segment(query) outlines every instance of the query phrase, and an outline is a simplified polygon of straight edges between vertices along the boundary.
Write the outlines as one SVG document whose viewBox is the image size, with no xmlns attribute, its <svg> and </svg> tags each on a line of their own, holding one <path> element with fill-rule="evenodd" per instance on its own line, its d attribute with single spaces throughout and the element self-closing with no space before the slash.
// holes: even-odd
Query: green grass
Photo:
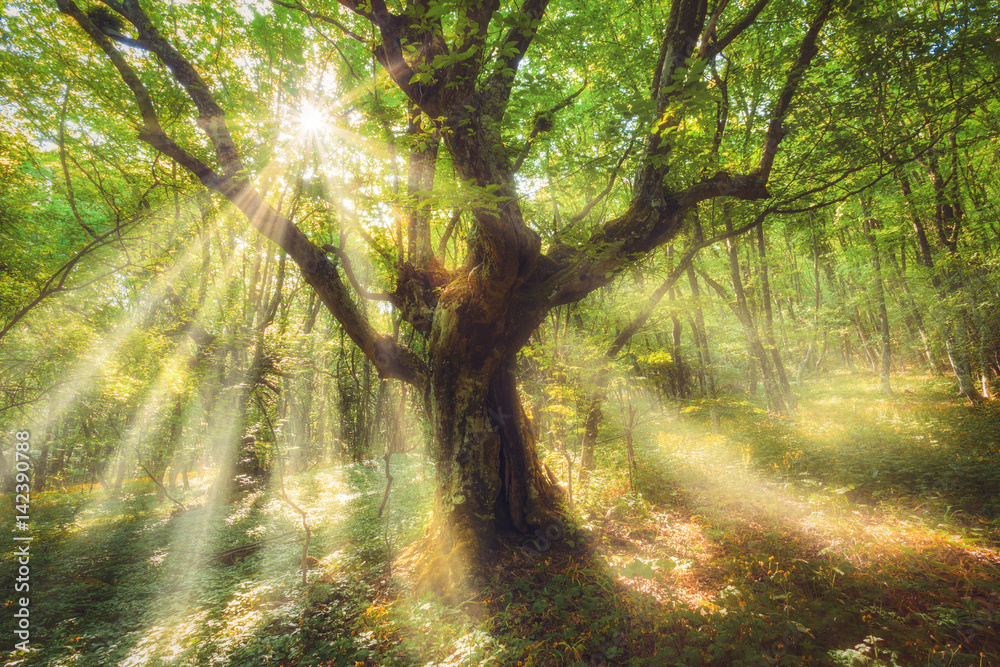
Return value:
<svg viewBox="0 0 1000 667">
<path fill-rule="evenodd" d="M 1000 618 L 1000 447 L 1000 410 L 994 406 L 967 407 L 952 400 L 943 383 L 920 377 L 897 379 L 898 396 L 881 399 L 876 378 L 859 373 L 810 384 L 793 419 L 772 419 L 747 402 L 719 401 L 687 405 L 680 415 L 648 405 L 635 438 L 639 461 L 638 496 L 630 495 L 623 447 L 610 409 L 599 469 L 578 493 L 570 531 L 540 556 L 507 544 L 484 589 L 454 608 L 431 595 L 412 595 L 394 557 L 420 535 L 430 515 L 433 470 L 416 456 L 393 458 L 395 483 L 387 521 L 377 516 L 385 479 L 375 465 L 332 466 L 289 480 L 289 492 L 309 513 L 314 532 L 309 554 L 319 560 L 303 589 L 297 572 L 302 546 L 297 515 L 273 492 L 257 492 L 230 504 L 176 514 L 140 484 L 115 497 L 101 492 L 49 492 L 32 498 L 32 654 L 8 656 L 10 665 L 827 665 L 1000 665 L 997 625 Z M 218 563 L 208 554 L 262 539 L 261 549 L 233 563 Z M 0 562 L 0 587 L 12 592 L 12 547 L 6 546 Z M 204 503 L 206 489 L 196 485 L 183 499 L 189 506 Z M 3 614 L 0 631 L 11 637 L 11 617 Z M 9 502 L 0 516 L 11 522 Z"/>
</svg>

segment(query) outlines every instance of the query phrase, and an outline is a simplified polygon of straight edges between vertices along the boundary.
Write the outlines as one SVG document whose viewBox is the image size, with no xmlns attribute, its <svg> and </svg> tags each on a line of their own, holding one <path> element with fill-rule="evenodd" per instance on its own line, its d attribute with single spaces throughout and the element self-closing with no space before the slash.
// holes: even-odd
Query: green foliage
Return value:
<svg viewBox="0 0 1000 667">
<path fill-rule="evenodd" d="M 210 125 L 161 54 L 114 42 L 135 77 L 130 90 L 106 55 L 51 3 L 16 3 L 0 12 L 0 421 L 7 431 L 32 426 L 37 580 L 37 650 L 23 664 L 407 665 L 412 664 L 959 664 L 996 658 L 996 533 L 1000 507 L 999 417 L 995 405 L 955 405 L 956 385 L 969 400 L 1000 390 L 1000 267 L 996 223 L 997 13 L 991 3 L 838 2 L 785 118 L 766 200 L 715 197 L 708 189 L 761 168 L 761 146 L 780 129 L 773 116 L 816 3 L 775 0 L 718 57 L 685 59 L 662 84 L 662 104 L 650 92 L 666 24 L 682 4 L 562 1 L 533 22 L 524 7 L 507 2 L 482 26 L 472 4 L 446 1 L 387 6 L 398 43 L 378 36 L 365 2 L 353 13 L 332 3 L 184 3 L 143 3 L 144 12 L 208 83 L 242 156 L 239 173 L 327 254 L 371 328 L 430 362 L 435 322 L 406 315 L 410 294 L 364 297 L 397 289 L 409 272 L 435 285 L 416 298 L 421 311 L 467 288 L 490 259 L 483 229 L 511 210 L 550 257 L 525 257 L 538 273 L 502 287 L 508 294 L 545 283 L 565 252 L 583 252 L 566 276 L 612 253 L 625 237 L 590 241 L 602 226 L 632 210 L 635 176 L 650 164 L 665 170 L 650 209 L 672 209 L 691 183 L 702 184 L 685 220 L 652 215 L 642 223 L 674 245 L 636 254 L 607 269 L 608 286 L 550 312 L 519 354 L 518 381 L 548 473 L 574 485 L 569 523 L 583 528 L 538 558 L 511 544 L 509 567 L 461 610 L 409 592 L 393 570 L 399 550 L 418 541 L 431 512 L 434 472 L 418 453 L 430 440 L 434 386 L 408 390 L 382 378 L 288 259 L 168 157 L 137 138 L 136 82 L 141 82 L 168 138 L 207 166 L 228 168 L 203 132 Z M 389 81 L 380 65 L 396 47 L 413 72 L 405 86 L 481 87 L 436 118 Z M 804 407 L 783 419 L 765 412 L 758 385 L 769 358 L 776 370 Z M 287 498 L 300 502 L 314 530 L 308 552 L 321 560 L 307 587 L 296 584 L 302 544 L 278 537 L 302 528 Z M 246 495 L 228 496 L 229 467 L 234 448 L 272 476 Z M 414 215 L 428 216 L 433 267 L 405 266 Z M 603 400 L 607 414 L 585 482 L 580 475 L 585 418 Z M 715 238 L 656 305 L 649 298 L 692 244 Z M 514 76 L 507 107 L 484 123 L 485 83 Z M 706 47 L 727 33 L 752 3 L 728 3 L 714 31 L 685 38 Z M 891 359 L 895 398 L 875 397 L 870 372 L 883 352 Z M 140 33 L 99 3 L 86 12 L 108 32 Z M 439 144 L 432 179 L 417 176 L 405 159 Z M 487 149 L 463 166 L 460 132 L 479 129 Z M 754 220 L 764 225 L 761 240 L 717 237 Z M 396 480 L 381 518 L 384 450 Z M 648 320 L 614 353 L 611 345 L 649 307 Z M 208 555 L 274 537 L 220 564 Z M 0 582 L 8 590 L 14 562 L 5 546 Z M 538 28 L 524 55 L 513 31 Z M 4 449 L 0 475 L 9 491 L 12 466 Z M 883 307 L 889 324 L 888 346 L 877 332 Z M 638 451 L 636 490 L 626 440 Z M 510 302 L 502 318 L 517 319 L 521 303 Z M 472 83 L 460 71 L 484 63 Z M 912 376 L 914 367 L 951 376 Z"/>
</svg>

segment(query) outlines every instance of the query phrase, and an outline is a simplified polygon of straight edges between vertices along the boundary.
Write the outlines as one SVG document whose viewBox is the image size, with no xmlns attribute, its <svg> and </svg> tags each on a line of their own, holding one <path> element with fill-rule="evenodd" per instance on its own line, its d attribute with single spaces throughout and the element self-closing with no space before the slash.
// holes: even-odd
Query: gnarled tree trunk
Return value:
<svg viewBox="0 0 1000 667">
<path fill-rule="evenodd" d="M 437 519 L 446 529 L 449 547 L 458 547 L 460 552 L 482 553 L 491 547 L 498 531 L 511 530 L 526 534 L 560 512 L 558 504 L 562 493 L 545 474 L 537 456 L 534 431 L 519 397 L 513 372 L 518 343 L 516 329 L 533 329 L 528 318 L 518 320 L 516 328 L 495 315 L 472 292 L 457 285 L 448 288 L 439 303 L 428 342 L 432 361 L 425 403 L 432 422 L 437 480 Z M 514 337 L 495 334 L 510 331 Z"/>
</svg>

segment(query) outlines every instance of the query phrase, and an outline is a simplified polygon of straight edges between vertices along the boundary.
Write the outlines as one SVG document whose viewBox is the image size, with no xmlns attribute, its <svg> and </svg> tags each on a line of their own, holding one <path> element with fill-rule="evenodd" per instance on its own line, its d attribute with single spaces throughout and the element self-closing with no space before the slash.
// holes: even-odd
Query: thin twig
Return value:
<svg viewBox="0 0 1000 667">
<path fill-rule="evenodd" d="M 174 498 L 148 468 L 143 461 L 141 453 L 137 447 L 133 447 L 137 457 L 140 468 L 145 472 L 150 479 L 163 494 L 170 500 L 179 506 L 182 510 L 186 511 L 188 508 L 180 501 Z"/>
<path fill-rule="evenodd" d="M 341 249 L 328 243 L 322 246 L 323 250 L 333 254 L 338 258 L 351 284 L 359 295 L 369 300 L 384 301 L 391 301 L 391 297 L 388 293 L 383 291 L 377 292 L 372 292 L 364 288 L 357 279 L 353 271 L 353 267 L 346 253 Z"/>
<path fill-rule="evenodd" d="M 344 25 L 331 17 L 315 12 L 306 9 L 301 2 L 293 3 L 282 2 L 279 0 L 271 0 L 272 4 L 278 5 L 292 10 L 299 11 L 307 15 L 310 19 L 314 18 L 333 25 L 339 29 L 347 36 L 355 40 L 363 43 L 366 41 L 364 37 L 352 31 Z"/>
</svg>

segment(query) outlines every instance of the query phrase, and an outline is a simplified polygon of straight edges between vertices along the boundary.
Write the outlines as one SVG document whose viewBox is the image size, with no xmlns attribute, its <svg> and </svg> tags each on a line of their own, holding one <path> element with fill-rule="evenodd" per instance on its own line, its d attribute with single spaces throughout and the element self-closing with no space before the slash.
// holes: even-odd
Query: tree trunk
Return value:
<svg viewBox="0 0 1000 667">
<path fill-rule="evenodd" d="M 749 397 L 756 399 L 758 392 L 758 378 L 757 365 L 752 355 L 747 357 L 747 387 L 746 392 Z"/>
<path fill-rule="evenodd" d="M 672 313 L 671 318 L 672 324 L 671 335 L 672 363 L 673 391 L 675 400 L 683 400 L 688 398 L 690 393 L 688 380 L 689 372 L 682 356 L 682 328 L 678 317 Z M 671 301 L 673 301 L 673 290 L 671 290 Z"/>
<path fill-rule="evenodd" d="M 942 334 L 948 358 L 956 377 L 960 392 L 973 403 L 983 402 L 983 398 L 975 385 L 969 358 L 971 351 L 960 331 L 956 333 L 956 323 L 953 313 L 946 313 Z M 910 208 L 911 223 L 916 237 L 921 259 L 933 287 L 942 296 L 941 303 L 947 303 L 951 295 L 957 288 L 957 280 L 953 279 L 947 281 L 951 287 L 946 285 L 936 270 L 932 251 L 923 222 L 917 213 L 909 183 L 905 176 L 898 176 L 901 188 Z M 959 222 L 955 221 L 952 234 L 946 234 L 944 225 L 951 220 L 959 206 L 956 201 L 954 208 L 948 206 L 943 189 L 943 180 L 936 171 L 937 165 L 935 160 L 931 170 L 934 183 L 936 200 L 938 204 L 935 218 L 942 241 L 953 253 L 956 247 Z"/>
<path fill-rule="evenodd" d="M 868 365 L 874 370 L 877 368 L 875 358 L 871 350 L 871 342 L 866 330 L 858 308 L 855 304 L 853 307 L 853 319 L 859 334 L 859 342 L 865 355 L 865 359 Z"/>
<path fill-rule="evenodd" d="M 695 335 L 704 373 L 707 379 L 708 387 L 707 395 L 716 399 L 716 387 L 706 329 L 700 298 L 700 290 L 696 274 L 693 265 L 689 265 L 687 271 L 692 297 L 695 303 L 694 309 Z"/>
<path fill-rule="evenodd" d="M 863 231 L 870 246 L 874 278 L 875 296 L 879 314 L 879 325 L 881 345 L 881 352 L 880 385 L 882 396 L 893 396 L 890 380 L 891 356 L 891 347 L 889 326 L 881 266 L 881 258 L 877 242 L 873 232 L 874 220 L 868 216 L 867 210 L 871 203 L 870 201 L 862 201 L 863 214 L 867 216 L 863 221 Z"/>
<path fill-rule="evenodd" d="M 852 374 L 855 370 L 853 359 L 853 351 L 851 345 L 849 333 L 845 330 L 842 334 L 842 336 L 844 347 L 844 354 L 846 365 Z"/>
<path fill-rule="evenodd" d="M 945 325 L 944 335 L 947 354 L 959 385 L 959 391 L 968 398 L 971 403 L 979 403 L 984 400 L 975 384 L 969 359 L 970 351 L 970 344 L 962 329 L 962 325 L 950 319 Z"/>
<path fill-rule="evenodd" d="M 605 361 L 612 361 L 637 332 L 643 328 L 651 316 L 656 306 L 685 272 L 693 272 L 693 259 L 704 243 L 697 243 L 688 248 L 660 286 L 652 293 L 643 308 L 636 316 L 618 335 L 605 352 Z M 607 397 L 606 394 L 609 371 L 604 366 L 595 375 L 584 428 L 581 450 L 580 484 L 585 483 L 587 475 L 594 467 L 594 451 L 601 422 L 603 417 L 602 406 Z M 707 339 L 704 339 L 706 364 L 708 362 Z M 693 294 L 697 294 L 697 282 L 694 278 Z M 699 304 L 697 314 L 703 324 L 701 309 Z M 679 352 L 679 344 L 674 354 Z M 714 379 L 712 389 L 714 397 Z"/>
<path fill-rule="evenodd" d="M 913 327 L 919 340 L 918 356 L 927 362 L 929 371 L 935 375 L 942 375 L 941 370 L 936 362 L 927 334 L 923 316 L 910 287 L 906 276 L 905 253 L 901 253 L 904 259 L 902 268 L 896 258 L 894 253 L 890 252 L 889 255 L 892 260 L 895 275 L 906 301 Z"/>
<path fill-rule="evenodd" d="M 447 559 L 445 563 L 428 563 L 428 570 L 421 578 L 431 577 L 430 583 L 450 585 L 473 573 L 464 568 L 484 561 L 494 546 L 498 532 L 530 533 L 560 515 L 561 490 L 544 473 L 537 454 L 533 430 L 519 398 L 513 373 L 513 355 L 483 359 L 477 364 L 460 358 L 468 342 L 459 336 L 446 336 L 454 352 L 452 356 L 438 354 L 427 402 L 434 433 L 433 457 L 436 463 L 437 485 L 435 526 L 437 552 Z M 440 349 L 443 342 L 432 337 L 431 346 Z M 440 573 L 431 572 L 431 567 L 440 567 Z"/>
<path fill-rule="evenodd" d="M 130 460 L 127 452 L 122 452 L 120 456 L 113 485 L 114 491 L 121 491 L 129 466 Z"/>
<path fill-rule="evenodd" d="M 33 483 L 33 491 L 37 493 L 46 490 L 47 480 L 47 475 L 49 452 L 50 445 L 47 442 L 41 449 L 37 465 L 35 467 Z"/>
<path fill-rule="evenodd" d="M 589 472 L 595 468 L 595 448 L 600 426 L 603 416 L 602 405 L 606 398 L 605 391 L 608 373 L 606 369 L 601 369 L 594 380 L 595 388 L 590 399 L 584 425 L 583 440 L 581 447 L 581 457 L 579 479 L 581 485 L 585 483 Z"/>
<path fill-rule="evenodd" d="M 773 326 L 772 302 L 763 225 L 759 225 L 756 229 L 758 253 L 760 261 L 760 273 L 762 296 L 762 302 L 765 314 L 764 329 L 765 338 L 789 409 L 794 410 L 797 404 L 797 400 L 788 381 L 787 374 L 775 341 Z"/>
<path fill-rule="evenodd" d="M 14 474 L 13 462 L 9 462 L 6 456 L 0 450 L 0 492 L 5 493 L 14 493 L 16 482 Z"/>
<path fill-rule="evenodd" d="M 57 480 L 60 487 L 65 486 L 65 477 L 63 473 L 66 467 L 68 461 L 72 461 L 72 455 L 77 445 L 76 442 L 71 441 L 68 446 L 59 447 L 59 453 L 52 465 L 49 474 L 50 478 Z"/>
<path fill-rule="evenodd" d="M 625 434 L 626 448 L 630 486 L 630 490 L 633 496 L 637 494 L 637 478 L 638 468 L 634 450 L 633 435 L 636 423 L 636 409 L 632 406 L 631 392 L 623 391 L 624 397 L 621 398 L 621 410 Z"/>
<path fill-rule="evenodd" d="M 730 278 L 733 286 L 735 298 L 729 304 L 743 327 L 748 351 L 751 358 L 751 366 L 755 360 L 759 368 L 769 410 L 781 414 L 788 414 L 790 410 L 773 366 L 772 360 L 761 341 L 753 315 L 748 305 L 740 271 L 739 258 L 735 238 L 731 238 L 727 240 L 730 269 Z M 727 214 L 725 218 L 727 232 L 732 232 L 732 222 Z M 709 282 L 718 292 L 721 287 Z"/>
</svg>

